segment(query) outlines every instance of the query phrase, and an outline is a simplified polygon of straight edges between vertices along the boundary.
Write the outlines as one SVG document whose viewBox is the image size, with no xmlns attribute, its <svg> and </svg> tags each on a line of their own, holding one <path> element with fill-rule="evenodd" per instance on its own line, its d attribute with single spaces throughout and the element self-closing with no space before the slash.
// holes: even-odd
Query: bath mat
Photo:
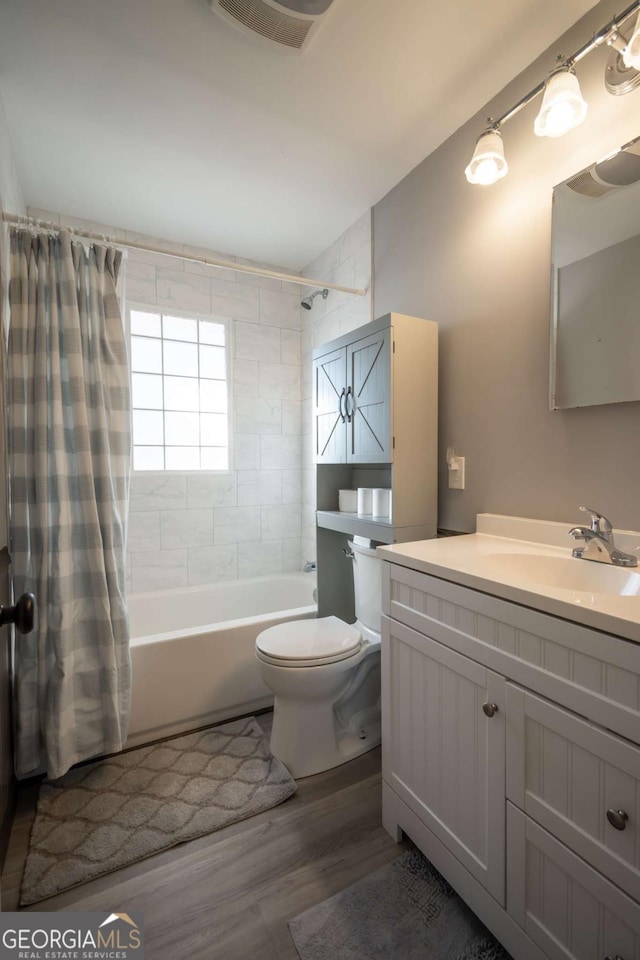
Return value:
<svg viewBox="0 0 640 960">
<path fill-rule="evenodd" d="M 21 905 L 31 904 L 173 846 L 211 832 L 279 804 L 293 794 L 297 786 L 284 766 L 271 755 L 266 737 L 255 718 L 251 717 L 121 754 L 108 759 L 74 769 L 59 780 L 42 783 L 22 882 Z"/>
<path fill-rule="evenodd" d="M 320 904 L 308 910 L 289 922 L 290 932 L 301 960 L 352 960 L 512 960 L 507 953 L 429 862 L 419 851 L 412 849 L 388 865 Z"/>
</svg>

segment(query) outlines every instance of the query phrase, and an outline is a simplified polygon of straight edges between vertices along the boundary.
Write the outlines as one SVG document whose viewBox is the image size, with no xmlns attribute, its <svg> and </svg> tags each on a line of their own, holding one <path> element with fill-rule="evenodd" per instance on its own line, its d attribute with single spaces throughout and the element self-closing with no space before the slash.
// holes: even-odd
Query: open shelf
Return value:
<svg viewBox="0 0 640 960">
<path fill-rule="evenodd" d="M 369 518 L 361 516 L 356 513 L 337 511 L 318 510 L 316 514 L 318 526 L 327 529 L 350 535 L 362 536 L 378 542 L 388 544 L 425 539 L 435 535 L 430 525 L 406 527 L 400 527 L 394 526 L 391 520 Z"/>
</svg>

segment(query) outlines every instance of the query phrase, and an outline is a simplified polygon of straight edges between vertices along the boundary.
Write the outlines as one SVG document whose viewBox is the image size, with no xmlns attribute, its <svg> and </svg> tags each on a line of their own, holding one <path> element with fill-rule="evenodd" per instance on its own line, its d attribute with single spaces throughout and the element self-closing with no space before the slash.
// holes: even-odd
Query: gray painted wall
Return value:
<svg viewBox="0 0 640 960">
<path fill-rule="evenodd" d="M 570 53 L 611 18 L 610 4 L 600 3 L 539 59 L 393 189 L 374 207 L 374 316 L 396 311 L 435 320 L 440 323 L 439 522 L 442 527 L 466 531 L 475 530 L 475 514 L 484 511 L 564 521 L 578 519 L 577 504 L 587 504 L 605 512 L 617 527 L 640 529 L 640 408 L 639 402 L 551 412 L 548 407 L 551 187 L 640 133 L 640 89 L 622 98 L 607 94 L 602 81 L 608 49 L 597 49 L 576 70 L 590 110 L 585 124 L 558 140 L 536 138 L 532 129 L 539 102 L 530 105 L 505 126 L 503 133 L 510 171 L 507 177 L 490 188 L 468 185 L 463 172 L 487 116 L 504 112 L 551 69 L 557 52 Z M 447 490 L 445 451 L 451 445 L 466 458 L 466 491 Z M 461 67 L 461 83 L 474 81 Z"/>
</svg>

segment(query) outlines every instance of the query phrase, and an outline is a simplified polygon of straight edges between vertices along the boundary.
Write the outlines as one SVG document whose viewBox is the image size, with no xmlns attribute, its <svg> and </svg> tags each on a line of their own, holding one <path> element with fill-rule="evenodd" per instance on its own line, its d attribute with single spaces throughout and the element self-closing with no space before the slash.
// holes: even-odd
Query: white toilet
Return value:
<svg viewBox="0 0 640 960">
<path fill-rule="evenodd" d="M 355 539 L 349 543 L 353 557 L 356 622 L 350 625 L 335 617 L 292 621 L 272 627 L 259 634 L 256 640 L 256 656 L 261 662 L 263 681 L 274 693 L 274 714 L 271 741 L 271 752 L 286 765 L 293 777 L 304 777 L 335 767 L 377 746 L 381 740 L 380 694 L 381 561 L 376 557 L 375 548 L 363 546 Z"/>
</svg>

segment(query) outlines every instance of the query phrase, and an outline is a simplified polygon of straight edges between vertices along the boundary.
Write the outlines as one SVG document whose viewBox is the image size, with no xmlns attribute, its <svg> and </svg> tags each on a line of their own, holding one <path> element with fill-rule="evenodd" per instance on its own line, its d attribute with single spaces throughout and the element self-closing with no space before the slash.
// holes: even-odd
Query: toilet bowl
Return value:
<svg viewBox="0 0 640 960">
<path fill-rule="evenodd" d="M 265 684 L 274 692 L 274 714 L 271 741 L 271 752 L 286 765 L 293 777 L 305 777 L 339 765 L 371 749 L 380 743 L 380 639 L 381 561 L 376 557 L 375 549 L 350 542 L 353 564 L 357 621 L 351 625 L 333 616 L 312 620 L 292 621 L 266 629 L 256 638 L 256 651 Z"/>
</svg>

